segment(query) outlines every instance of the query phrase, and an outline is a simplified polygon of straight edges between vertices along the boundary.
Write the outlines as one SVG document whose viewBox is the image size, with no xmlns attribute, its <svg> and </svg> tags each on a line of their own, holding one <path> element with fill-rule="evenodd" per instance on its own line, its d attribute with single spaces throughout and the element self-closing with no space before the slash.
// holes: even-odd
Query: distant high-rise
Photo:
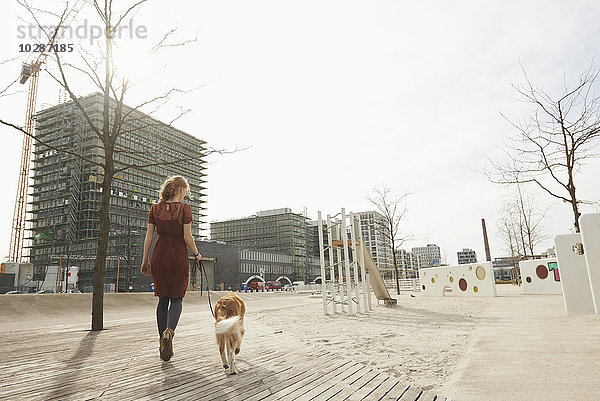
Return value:
<svg viewBox="0 0 600 401">
<path fill-rule="evenodd" d="M 475 263 L 477 262 L 477 258 L 476 253 L 475 251 L 469 248 L 463 248 L 462 251 L 457 251 L 458 262 L 459 266 L 461 264 L 466 264 Z"/>
<path fill-rule="evenodd" d="M 90 290 L 93 284 L 94 266 L 99 232 L 99 211 L 102 189 L 103 169 L 88 160 L 102 161 L 104 156 L 103 144 L 72 101 L 40 111 L 36 117 L 36 138 L 54 147 L 68 149 L 71 153 L 58 152 L 48 146 L 37 143 L 33 155 L 33 184 L 31 208 L 32 242 L 29 258 L 38 273 L 51 265 L 79 266 L 79 289 Z M 192 235 L 200 239 L 200 228 L 205 216 L 205 161 L 200 157 L 184 163 L 160 165 L 161 161 L 187 157 L 191 152 L 200 154 L 203 150 L 205 142 L 126 106 L 124 112 L 132 112 L 121 128 L 122 134 L 116 138 L 114 161 L 116 169 L 134 165 L 116 173 L 112 182 L 110 210 L 110 229 L 105 284 L 115 285 L 118 271 L 120 287 L 133 290 L 150 290 L 151 279 L 139 274 L 149 208 L 158 198 L 158 189 L 167 176 L 182 175 L 188 179 L 194 199 L 184 200 L 191 205 L 193 214 Z M 102 127 L 102 95 L 98 93 L 78 99 L 95 125 Z"/>
<path fill-rule="evenodd" d="M 429 244 L 424 247 L 415 247 L 411 249 L 412 253 L 416 254 L 420 259 L 422 267 L 433 267 L 441 265 L 441 251 L 440 247 L 434 244 Z"/>
<path fill-rule="evenodd" d="M 386 231 L 386 225 L 384 216 L 375 211 L 358 212 L 361 223 L 361 232 L 365 245 L 369 250 L 381 273 L 384 278 L 389 279 L 394 278 L 394 269 L 391 243 Z"/>
<path fill-rule="evenodd" d="M 422 262 L 420 256 L 412 252 L 402 249 L 397 249 L 396 254 L 398 262 L 399 269 L 403 272 L 405 277 L 411 277 L 415 275 L 419 268 L 423 267 Z"/>
</svg>

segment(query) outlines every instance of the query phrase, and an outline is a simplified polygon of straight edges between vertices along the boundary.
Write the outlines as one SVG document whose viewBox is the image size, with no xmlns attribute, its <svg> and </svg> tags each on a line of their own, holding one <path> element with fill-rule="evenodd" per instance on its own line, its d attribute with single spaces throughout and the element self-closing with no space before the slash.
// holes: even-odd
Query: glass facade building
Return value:
<svg viewBox="0 0 600 401">
<path fill-rule="evenodd" d="M 36 138 L 51 146 L 69 150 L 72 154 L 58 151 L 37 142 L 33 153 L 32 186 L 29 222 L 31 232 L 29 258 L 40 278 L 48 265 L 79 266 L 79 288 L 85 291 L 91 290 L 99 230 L 99 211 L 102 189 L 103 169 L 92 162 L 103 162 L 104 152 L 101 141 L 73 102 L 68 102 L 40 111 L 36 116 Z M 193 197 L 184 201 L 192 207 L 193 216 L 192 233 L 195 238 L 201 238 L 201 227 L 205 218 L 206 163 L 203 157 L 189 158 L 190 154 L 203 154 L 205 142 L 126 106 L 124 113 L 131 111 L 115 143 L 114 163 L 116 169 L 132 165 L 114 175 L 111 189 L 109 242 L 105 281 L 106 285 L 116 284 L 118 271 L 120 288 L 135 291 L 149 290 L 151 280 L 139 274 L 149 209 L 158 199 L 158 190 L 167 176 L 182 175 L 188 179 Z M 102 95 L 98 93 L 78 99 L 97 128 L 102 126 Z M 170 164 L 165 163 L 187 157 L 187 161 Z"/>
</svg>

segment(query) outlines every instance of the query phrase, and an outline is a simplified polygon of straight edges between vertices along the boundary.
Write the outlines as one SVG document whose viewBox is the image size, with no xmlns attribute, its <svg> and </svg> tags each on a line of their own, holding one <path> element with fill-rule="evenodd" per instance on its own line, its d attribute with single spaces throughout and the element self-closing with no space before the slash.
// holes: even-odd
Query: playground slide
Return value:
<svg viewBox="0 0 600 401">
<path fill-rule="evenodd" d="M 365 268 L 370 278 L 370 284 L 378 300 L 383 300 L 387 304 L 396 304 L 396 299 L 391 297 L 379 272 L 379 270 L 372 257 L 368 249 L 365 244 L 361 240 L 361 244 L 364 255 L 365 261 Z"/>
</svg>

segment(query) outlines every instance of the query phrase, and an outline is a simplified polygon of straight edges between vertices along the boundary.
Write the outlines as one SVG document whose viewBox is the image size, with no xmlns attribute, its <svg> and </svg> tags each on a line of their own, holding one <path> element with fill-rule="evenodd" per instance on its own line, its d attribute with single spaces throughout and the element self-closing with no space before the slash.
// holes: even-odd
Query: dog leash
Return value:
<svg viewBox="0 0 600 401">
<path fill-rule="evenodd" d="M 201 261 L 196 261 L 195 259 L 194 264 L 194 268 L 196 268 L 200 271 L 201 285 L 201 297 L 202 295 L 204 281 L 205 277 L 208 284 L 208 279 L 206 273 L 206 271 Z M 208 302 L 212 316 L 215 318 L 215 316 L 210 298 L 210 291 L 208 285 L 207 288 Z M 204 273 L 204 278 L 203 276 Z"/>
</svg>

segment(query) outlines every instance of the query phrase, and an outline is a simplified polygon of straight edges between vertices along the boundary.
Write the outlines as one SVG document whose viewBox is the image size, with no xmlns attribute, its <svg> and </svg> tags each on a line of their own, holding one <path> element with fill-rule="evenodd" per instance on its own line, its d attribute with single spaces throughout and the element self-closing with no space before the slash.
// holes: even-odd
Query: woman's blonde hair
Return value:
<svg viewBox="0 0 600 401">
<path fill-rule="evenodd" d="M 159 202 L 167 201 L 175 197 L 175 195 L 179 188 L 185 188 L 188 194 L 190 194 L 190 187 L 187 181 L 184 177 L 180 176 L 169 176 L 162 185 L 159 191 Z"/>
</svg>

